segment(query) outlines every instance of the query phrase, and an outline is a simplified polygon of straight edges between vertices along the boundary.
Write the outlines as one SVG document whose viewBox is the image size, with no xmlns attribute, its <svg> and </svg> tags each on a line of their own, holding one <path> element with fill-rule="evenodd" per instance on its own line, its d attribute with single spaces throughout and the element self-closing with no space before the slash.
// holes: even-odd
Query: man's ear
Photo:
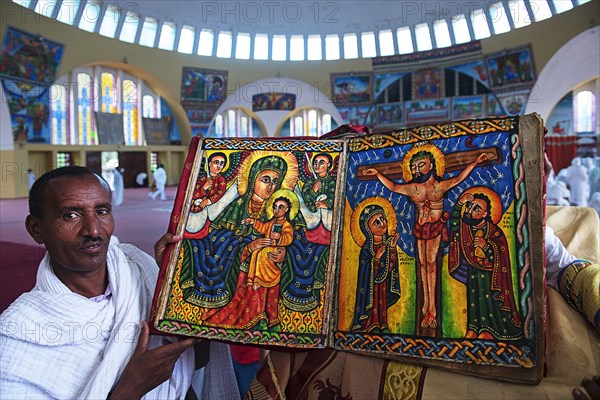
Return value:
<svg viewBox="0 0 600 400">
<path fill-rule="evenodd" d="M 35 242 L 39 244 L 43 244 L 43 241 L 41 233 L 41 222 L 39 218 L 32 215 L 28 215 L 25 221 L 25 225 L 26 229 L 30 235 L 35 241 Z"/>
</svg>

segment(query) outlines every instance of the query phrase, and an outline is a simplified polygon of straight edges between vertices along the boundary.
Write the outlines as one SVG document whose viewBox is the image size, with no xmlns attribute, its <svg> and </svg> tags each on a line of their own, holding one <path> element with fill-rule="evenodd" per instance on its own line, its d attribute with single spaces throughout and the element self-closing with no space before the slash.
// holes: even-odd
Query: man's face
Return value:
<svg viewBox="0 0 600 400">
<path fill-rule="evenodd" d="M 94 271 L 106 267 L 107 253 L 111 236 L 114 230 L 114 222 L 111 210 L 111 192 L 93 175 L 87 175 L 82 177 L 62 177 L 51 181 L 45 190 L 44 201 L 41 217 L 28 216 L 26 222 L 27 230 L 37 243 L 44 244 L 50 256 L 51 264 L 58 275 L 61 271 L 78 273 Z"/>
<path fill-rule="evenodd" d="M 221 172 L 223 169 L 225 165 L 226 161 L 223 157 L 219 156 L 214 156 L 211 160 L 209 164 L 209 171 L 211 175 L 215 175 Z"/>
<path fill-rule="evenodd" d="M 463 213 L 463 219 L 465 223 L 476 226 L 480 224 L 488 214 L 487 209 L 487 204 L 484 200 L 475 198 L 471 202 L 467 202 L 465 209 Z"/>
<path fill-rule="evenodd" d="M 384 236 L 387 232 L 387 220 L 382 213 L 377 213 L 369 218 L 368 225 L 373 235 L 378 236 Z"/>
<path fill-rule="evenodd" d="M 271 170 L 264 170 L 259 173 L 255 182 L 254 189 L 254 194 L 263 200 L 269 199 L 277 187 L 280 176 L 278 172 Z"/>
<path fill-rule="evenodd" d="M 422 157 L 424 158 L 419 158 L 413 161 L 410 165 L 410 169 L 413 177 L 413 181 L 419 183 L 425 182 L 431 176 L 432 168 L 431 160 L 427 157 Z"/>
<path fill-rule="evenodd" d="M 273 213 L 274 217 L 279 217 L 279 218 L 285 215 L 289 207 L 288 206 L 287 202 L 286 202 L 282 200 L 277 200 L 273 205 Z"/>
<path fill-rule="evenodd" d="M 317 156 L 313 161 L 313 167 L 316 174 L 320 176 L 324 176 L 328 171 L 329 169 L 330 163 L 327 157 L 323 156 Z"/>
</svg>

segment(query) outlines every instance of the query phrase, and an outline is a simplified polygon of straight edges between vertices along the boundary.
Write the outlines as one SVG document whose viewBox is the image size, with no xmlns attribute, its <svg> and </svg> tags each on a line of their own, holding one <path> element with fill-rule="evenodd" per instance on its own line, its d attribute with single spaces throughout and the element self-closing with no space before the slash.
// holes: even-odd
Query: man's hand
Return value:
<svg viewBox="0 0 600 400">
<path fill-rule="evenodd" d="M 581 383 L 586 390 L 590 397 L 587 396 L 583 391 L 578 388 L 574 388 L 572 392 L 573 398 L 576 400 L 600 400 L 600 375 L 596 375 L 591 378 L 593 379 L 584 378 Z"/>
<path fill-rule="evenodd" d="M 170 233 L 166 233 L 155 243 L 154 247 L 155 255 L 155 259 L 160 268 L 167 245 L 176 243 L 182 240 L 182 236 L 177 235 L 173 235 Z"/>
<path fill-rule="evenodd" d="M 118 399 L 138 399 L 171 377 L 175 364 L 179 357 L 183 352 L 197 343 L 198 339 L 188 339 L 164 345 L 148 351 L 149 332 L 149 328 L 146 321 L 141 321 L 141 330 L 136 348 L 117 384 L 109 397 L 111 400 Z"/>
</svg>

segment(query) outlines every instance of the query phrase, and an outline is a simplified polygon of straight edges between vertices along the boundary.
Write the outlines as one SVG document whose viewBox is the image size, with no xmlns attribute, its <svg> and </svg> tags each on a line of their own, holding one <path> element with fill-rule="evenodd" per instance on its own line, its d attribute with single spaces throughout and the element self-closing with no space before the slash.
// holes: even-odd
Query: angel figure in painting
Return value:
<svg viewBox="0 0 600 400">
<path fill-rule="evenodd" d="M 310 224 L 311 219 L 308 215 L 304 215 L 308 225 L 316 225 L 307 231 L 307 238 L 312 242 L 329 245 L 331 237 L 331 215 L 335 198 L 336 180 L 330 173 L 334 166 L 331 155 L 324 153 L 319 153 L 313 158 L 311 166 L 312 176 L 307 178 L 302 189 L 302 197 L 309 211 L 304 214 L 313 214 L 317 217 L 315 223 Z M 325 214 L 328 210 L 329 214 Z"/>
<path fill-rule="evenodd" d="M 420 324 L 421 328 L 430 328 L 434 329 L 438 327 L 438 308 L 436 298 L 438 291 L 437 287 L 438 263 L 438 255 L 442 238 L 447 234 L 445 223 L 448 219 L 443 217 L 443 203 L 446 192 L 465 180 L 478 164 L 488 159 L 493 154 L 483 153 L 470 163 L 455 177 L 443 179 L 445 164 L 444 154 L 435 146 L 426 144 L 413 147 L 404 158 L 403 167 L 403 174 L 407 183 L 395 183 L 374 168 L 369 168 L 364 171 L 364 175 L 374 175 L 385 187 L 394 192 L 409 197 L 415 205 L 416 211 L 413 233 L 416 241 L 419 274 L 423 295 L 422 318 Z"/>
<path fill-rule="evenodd" d="M 227 158 L 225 154 L 221 152 L 216 152 L 209 155 L 207 162 L 207 169 L 206 174 L 198 178 L 194 190 L 192 201 L 184 235 L 185 238 L 203 238 L 208 232 L 208 228 L 210 224 L 207 224 L 208 211 L 205 211 L 206 207 L 215 203 L 224 196 L 227 188 L 227 182 L 221 173 L 227 164 Z"/>
<path fill-rule="evenodd" d="M 497 225 L 501 217 L 502 209 L 500 198 L 493 190 L 485 187 L 473 187 L 464 192 L 454 206 L 450 220 L 451 238 L 448 266 L 450 275 L 467 286 L 467 327 L 466 338 L 513 340 L 522 337 L 521 329 L 522 323 L 517 309 L 511 272 L 508 242 L 503 232 Z"/>
<path fill-rule="evenodd" d="M 377 197 L 364 199 L 354 210 L 351 221 L 351 231 L 354 239 L 361 247 L 359 258 L 355 308 L 351 330 L 365 332 L 389 332 L 387 310 L 400 299 L 400 282 L 399 278 L 397 244 L 400 235 L 396 231 L 396 218 L 394 210 L 387 200 Z"/>
</svg>

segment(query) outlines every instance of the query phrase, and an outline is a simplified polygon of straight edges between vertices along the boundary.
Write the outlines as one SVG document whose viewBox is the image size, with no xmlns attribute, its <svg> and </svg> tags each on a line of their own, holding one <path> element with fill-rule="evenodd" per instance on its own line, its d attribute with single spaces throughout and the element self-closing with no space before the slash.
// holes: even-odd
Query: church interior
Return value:
<svg viewBox="0 0 600 400">
<path fill-rule="evenodd" d="M 592 0 L 358 1 L 280 1 L 0 0 L 0 156 L 1 160 L 0 203 L 0 311 L 33 286 L 43 248 L 28 235 L 22 223 L 28 213 L 27 195 L 34 180 L 54 168 L 73 165 L 87 166 L 102 175 L 121 198 L 113 210 L 117 224 L 115 232 L 122 242 L 131 242 L 152 255 L 154 241 L 166 231 L 192 138 L 317 138 L 343 126 L 366 126 L 370 132 L 397 132 L 417 126 L 483 118 L 539 114 L 547 131 L 543 144 L 553 168 L 546 186 L 546 204 L 568 208 L 589 207 L 600 213 L 600 0 Z M 594 367 L 589 364 L 578 370 L 551 370 L 538 391 L 530 386 L 496 382 L 477 390 L 478 378 L 457 378 L 456 393 L 445 393 L 428 384 L 418 398 L 486 398 L 494 391 L 505 398 L 563 398 L 578 373 Z M 572 332 L 589 334 L 582 346 L 585 362 L 599 355 L 598 336 L 583 320 Z M 156 172 L 162 164 L 166 173 L 166 200 L 147 196 L 156 189 Z M 552 222 L 565 231 L 573 212 L 555 211 Z M 584 229 L 591 234 L 592 256 L 598 263 L 598 223 Z M 551 357 L 560 358 L 577 348 L 563 342 Z M 584 244 L 586 238 L 573 232 L 572 249 Z M 449 374 L 437 377 L 439 383 L 456 377 Z M 583 224 L 592 223 L 579 217 L 574 218 Z"/>
</svg>

